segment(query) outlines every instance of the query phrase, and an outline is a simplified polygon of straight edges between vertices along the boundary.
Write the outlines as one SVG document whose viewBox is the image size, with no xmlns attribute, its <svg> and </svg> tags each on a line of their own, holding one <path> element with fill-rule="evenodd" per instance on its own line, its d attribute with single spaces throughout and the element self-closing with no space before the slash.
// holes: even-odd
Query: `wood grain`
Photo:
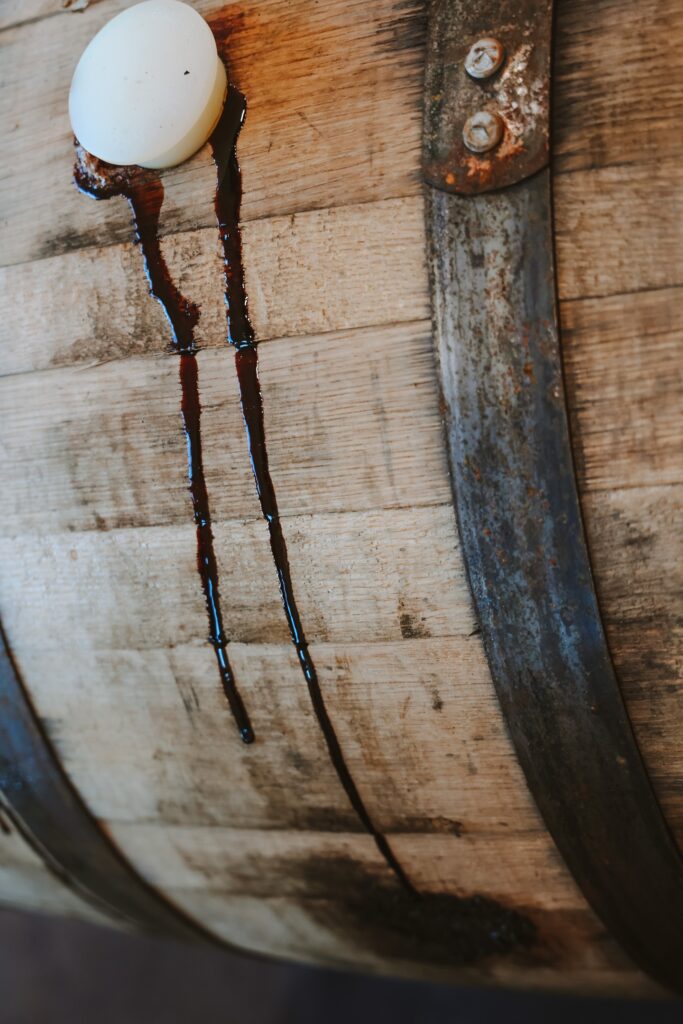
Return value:
<svg viewBox="0 0 683 1024">
<path fill-rule="evenodd" d="M 601 168 L 580 173 L 557 176 L 555 185 L 556 229 L 560 296 L 564 299 L 583 298 L 680 286 L 683 269 L 683 244 L 680 227 L 683 211 L 683 171 L 678 161 L 660 160 L 654 166 L 642 164 Z"/>
<path fill-rule="evenodd" d="M 81 14 L 60 11 L 61 0 L 6 1 L 0 8 L 4 77 L 0 117 L 8 173 L 0 182 L 4 307 L 0 404 L 3 412 L 0 610 L 31 695 L 70 775 L 95 813 L 144 875 L 215 931 L 248 948 L 338 964 L 427 973 L 429 965 L 391 961 L 339 919 L 345 890 L 385 870 L 347 802 L 327 755 L 288 636 L 248 463 L 224 312 L 212 199 L 214 172 L 207 152 L 165 176 L 164 248 L 176 279 L 202 305 L 200 370 L 205 458 L 231 659 L 255 721 L 258 740 L 249 750 L 238 742 L 220 691 L 199 583 L 179 409 L 177 370 L 161 308 L 148 297 L 125 202 L 94 203 L 74 191 L 66 98 L 71 71 L 84 44 L 125 0 L 102 0 Z M 513 958 L 459 973 L 466 980 L 652 992 L 595 922 L 538 820 L 498 710 L 472 613 L 451 504 L 429 327 L 419 166 L 424 5 L 418 1 L 261 0 L 246 4 L 196 3 L 210 15 L 250 112 L 238 147 L 245 184 L 243 242 L 250 308 L 258 336 L 271 464 L 288 541 L 296 594 L 332 719 L 359 791 L 411 876 L 424 891 L 487 895 L 531 912 L 544 938 L 534 964 Z M 683 842 L 680 735 L 681 595 L 682 401 L 680 104 L 683 10 L 677 0 L 560 0 L 555 94 L 556 210 L 559 282 L 569 401 L 586 524 L 610 643 L 641 747 L 672 828 Z M 69 897 L 45 895 L 44 871 L 34 866 L 0 870 L 0 897 L 60 908 Z"/>
<path fill-rule="evenodd" d="M 450 491 L 441 440 L 429 324 L 419 323 L 288 340 L 262 348 L 261 379 L 268 410 L 266 427 L 273 446 L 273 467 L 282 515 L 450 503 Z M 192 522 L 181 421 L 177 357 L 156 356 L 21 375 L 0 380 L 0 401 L 14 424 L 5 440 L 4 465 L 9 496 L 0 534 L 188 523 Z M 205 465 L 214 519 L 260 518 L 242 425 L 233 354 L 225 347 L 199 356 Z M 50 506 L 31 502 L 32 493 L 50 479 Z M 404 449 L 406 431 L 416 443 Z M 153 477 L 160 489 L 148 487 Z"/>
<path fill-rule="evenodd" d="M 79 646 L 114 648 L 171 646 L 204 638 L 208 627 L 196 565 L 194 525 L 189 521 L 185 526 L 47 535 L 30 534 L 2 539 L 1 552 L 7 572 L 2 584 L 1 611 L 10 636 L 19 649 L 31 643 L 54 648 L 66 631 Z M 412 632 L 433 636 L 463 635 L 475 628 L 460 560 L 455 526 L 449 505 L 420 508 L 288 517 L 284 524 L 302 614 L 310 640 L 345 639 L 364 641 L 398 639 Z M 242 642 L 286 641 L 288 637 L 268 545 L 266 526 L 260 520 L 215 522 L 214 532 L 222 586 L 230 610 L 226 627 L 232 639 Z"/>
<path fill-rule="evenodd" d="M 65 14 L 71 5 L 69 0 L 65 3 L 60 0 L 0 0 L 0 31 L 28 22 L 35 21 L 58 14 Z"/>
<path fill-rule="evenodd" d="M 677 0 L 640 0 L 636 5 L 617 0 L 556 0 L 553 136 L 553 155 L 557 171 L 565 172 L 628 164 L 641 165 L 655 171 L 658 162 L 680 159 L 683 141 L 678 129 L 683 93 L 682 61 L 674 46 L 683 34 L 683 10 Z"/>
<path fill-rule="evenodd" d="M 166 650 L 92 650 L 74 663 L 61 648 L 21 651 L 22 667 L 38 680 L 49 665 L 59 666 L 60 688 L 39 686 L 38 703 L 88 801 L 109 821 L 220 825 L 250 829 L 309 829 L 313 831 L 360 831 L 329 764 L 294 657 L 285 645 L 233 643 L 229 651 L 254 716 L 259 742 L 245 754 L 233 734 L 210 656 L 197 643 Z M 486 667 L 477 638 L 441 638 L 369 643 L 313 643 L 313 654 L 347 759 L 381 828 L 393 833 L 448 835 L 482 843 L 498 842 L 501 857 L 523 867 L 508 837 L 526 834 L 543 836 L 499 723 L 487 684 Z M 464 693 L 448 687 L 454 664 L 461 664 L 472 682 Z M 402 729 L 387 732 L 382 725 L 389 708 Z M 94 675 L 107 683 L 90 697 L 87 681 Z M 154 744 L 137 740 L 152 733 L 154 721 L 160 723 Z M 93 745 L 99 750 L 97 767 L 91 765 Z"/>
<path fill-rule="evenodd" d="M 612 490 L 630 486 L 671 484 L 683 482 L 683 452 L 681 436 L 681 394 L 683 390 L 683 291 L 675 288 L 563 303 L 562 312 L 564 365 L 571 399 L 574 450 L 584 491 Z"/>
<path fill-rule="evenodd" d="M 421 201 L 407 198 L 249 222 L 243 226 L 243 244 L 250 316 L 260 340 L 428 319 L 431 314 L 423 255 L 424 233 Z M 169 351 L 168 325 L 159 304 L 149 300 L 139 252 L 130 242 L 101 249 L 80 250 L 45 260 L 0 268 L 1 289 L 15 298 L 0 326 L 4 374 L 86 362 L 108 361 L 145 353 Z M 183 291 L 202 307 L 196 338 L 203 347 L 224 346 L 226 330 L 217 229 L 212 228 L 165 237 L 164 254 Z"/>
<path fill-rule="evenodd" d="M 116 831 L 143 862 L 152 879 L 161 880 L 155 864 L 166 863 L 165 873 L 172 870 L 172 884 L 185 890 L 205 888 L 207 877 L 224 894 L 267 899 L 277 898 L 330 899 L 325 864 L 331 869 L 336 859 L 358 860 L 358 865 L 382 876 L 386 870 L 367 836 L 360 834 L 308 834 L 301 831 L 278 831 L 271 834 L 266 848 L 261 830 L 177 826 L 161 830 L 157 825 L 116 825 Z M 494 840 L 485 845 L 480 839 L 442 835 L 403 835 L 392 837 L 396 849 L 406 860 L 419 866 L 416 882 L 422 891 L 457 890 L 460 878 L 466 873 L 477 874 L 484 885 L 489 885 L 492 871 L 500 856 L 503 843 Z M 549 871 L 547 843 L 543 834 L 514 836 L 522 853 L 516 873 L 497 872 L 498 896 L 519 904 L 528 899 L 533 878 L 545 873 L 551 877 L 549 892 L 534 894 L 540 909 L 576 909 L 584 904 L 574 887 L 556 872 L 553 890 L 552 865 Z M 310 870 L 311 862 L 320 864 L 317 872 Z"/>
</svg>

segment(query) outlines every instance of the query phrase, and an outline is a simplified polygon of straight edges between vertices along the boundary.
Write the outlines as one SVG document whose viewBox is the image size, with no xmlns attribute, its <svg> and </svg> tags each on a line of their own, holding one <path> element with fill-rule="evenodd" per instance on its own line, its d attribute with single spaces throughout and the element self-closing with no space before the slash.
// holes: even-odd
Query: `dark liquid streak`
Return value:
<svg viewBox="0 0 683 1024">
<path fill-rule="evenodd" d="M 182 391 L 182 412 L 187 443 L 188 472 L 197 534 L 197 566 L 202 582 L 209 619 L 211 643 L 214 649 L 224 692 L 242 739 L 246 743 L 254 742 L 254 734 L 247 712 L 237 687 L 227 654 L 227 641 L 223 625 L 218 585 L 218 570 L 215 553 L 202 455 L 200 423 L 201 411 L 198 382 L 198 369 L 196 357 L 193 353 L 180 352 L 180 376 Z"/>
<path fill-rule="evenodd" d="M 258 376 L 258 357 L 254 331 L 249 319 L 243 269 L 239 217 L 242 191 L 240 170 L 236 153 L 237 136 L 246 116 L 246 101 L 238 91 L 231 88 L 225 112 L 211 140 L 217 169 L 216 211 L 224 253 L 228 342 L 236 348 L 235 361 L 251 464 L 262 512 L 268 526 L 271 548 L 288 625 L 317 719 L 325 739 L 332 764 L 354 810 L 367 832 L 372 836 L 379 851 L 401 884 L 412 893 L 416 892 L 384 835 L 377 830 L 352 778 L 325 703 L 314 664 L 310 654 L 294 595 L 286 543 L 282 529 L 273 481 L 269 469 L 265 434 L 263 401 Z"/>
<path fill-rule="evenodd" d="M 164 192 L 158 174 L 138 168 L 110 168 L 80 151 L 75 170 L 75 181 L 80 190 L 99 200 L 122 194 L 128 201 L 133 215 L 137 243 L 141 248 L 151 294 L 161 304 L 171 327 L 174 349 L 179 355 L 179 373 L 181 388 L 181 408 L 187 447 L 188 476 L 197 535 L 197 565 L 205 598 L 209 621 L 209 637 L 214 650 L 223 689 L 243 742 L 252 743 L 254 735 L 246 709 L 240 696 L 228 658 L 220 603 L 217 565 L 203 462 L 201 436 L 201 410 L 194 330 L 199 318 L 199 308 L 183 297 L 172 280 L 160 246 L 158 227 Z"/>
</svg>

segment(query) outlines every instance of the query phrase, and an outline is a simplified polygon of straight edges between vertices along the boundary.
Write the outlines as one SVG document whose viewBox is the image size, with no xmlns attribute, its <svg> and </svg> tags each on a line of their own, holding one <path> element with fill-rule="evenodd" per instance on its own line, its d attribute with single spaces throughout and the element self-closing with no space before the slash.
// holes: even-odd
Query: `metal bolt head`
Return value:
<svg viewBox="0 0 683 1024">
<path fill-rule="evenodd" d="M 479 111 L 471 116 L 466 122 L 463 129 L 463 140 L 467 148 L 471 151 L 478 154 L 485 153 L 495 148 L 503 138 L 504 126 L 501 117 L 494 113 L 487 111 Z"/>
<path fill-rule="evenodd" d="M 491 37 L 487 37 L 479 40 L 472 45 L 465 59 L 465 69 L 470 77 L 480 80 L 487 79 L 494 75 L 500 68 L 504 60 L 505 52 L 503 45 L 496 39 Z"/>
</svg>

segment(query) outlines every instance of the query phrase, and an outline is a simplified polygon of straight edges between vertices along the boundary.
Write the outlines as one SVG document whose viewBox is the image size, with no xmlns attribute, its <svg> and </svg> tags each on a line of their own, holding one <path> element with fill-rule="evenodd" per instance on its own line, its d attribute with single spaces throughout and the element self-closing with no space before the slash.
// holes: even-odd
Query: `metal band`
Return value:
<svg viewBox="0 0 683 1024">
<path fill-rule="evenodd" d="M 182 939 L 224 945 L 221 941 L 170 903 L 140 877 L 108 838 L 86 807 L 65 773 L 48 738 L 42 728 L 21 682 L 0 624 L 0 792 L 17 827 L 43 860 L 50 871 L 83 899 L 117 921 Z"/>
<path fill-rule="evenodd" d="M 500 192 L 466 198 L 427 188 L 427 220 L 437 348 L 453 486 L 463 552 L 493 680 L 516 751 L 531 790 L 551 835 L 590 904 L 637 964 L 669 987 L 683 991 L 683 866 L 642 761 L 613 668 L 600 617 L 581 518 L 564 397 L 556 306 L 549 170 Z"/>
<path fill-rule="evenodd" d="M 425 88 L 425 126 L 423 136 L 423 171 L 426 182 L 447 192 L 474 194 L 509 186 L 545 167 L 549 156 L 549 91 L 553 0 L 432 0 L 430 5 Z M 473 140 L 467 126 L 481 114 L 497 125 L 500 136 L 491 146 L 469 148 Z M 486 44 L 497 53 L 486 62 Z"/>
</svg>

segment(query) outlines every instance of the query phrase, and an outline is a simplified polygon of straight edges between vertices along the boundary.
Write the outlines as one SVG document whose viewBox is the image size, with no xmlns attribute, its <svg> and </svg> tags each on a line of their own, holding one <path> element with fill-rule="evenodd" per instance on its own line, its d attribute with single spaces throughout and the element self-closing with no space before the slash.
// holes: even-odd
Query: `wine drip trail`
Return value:
<svg viewBox="0 0 683 1024">
<path fill-rule="evenodd" d="M 394 874 L 405 889 L 414 892 L 414 888 L 383 834 L 377 830 L 353 780 L 327 709 L 302 625 L 294 594 L 286 543 L 283 533 L 274 486 L 269 468 L 265 434 L 263 401 L 259 382 L 257 343 L 249 315 L 243 268 L 239 220 L 242 190 L 241 175 L 236 152 L 237 137 L 246 115 L 246 100 L 239 91 L 231 87 L 223 115 L 211 139 L 217 174 L 215 208 L 223 247 L 226 289 L 225 294 L 228 342 L 235 348 L 235 363 L 251 464 L 263 516 L 268 526 L 270 542 L 284 608 L 291 636 L 317 719 L 325 739 L 333 766 L 355 812 Z"/>
<path fill-rule="evenodd" d="M 128 201 L 133 217 L 136 239 L 141 249 L 151 295 L 161 304 L 171 328 L 173 349 L 179 355 L 179 373 L 181 388 L 181 410 L 187 449 L 188 476 L 197 536 L 197 566 L 203 589 L 209 622 L 209 639 L 214 651 L 224 692 L 241 737 L 245 743 L 252 743 L 254 736 L 248 714 L 237 687 L 229 661 L 220 603 L 218 569 L 215 552 L 208 495 L 203 464 L 201 430 L 201 408 L 196 354 L 198 350 L 194 334 L 200 314 L 199 308 L 184 297 L 172 281 L 159 241 L 159 219 L 165 191 L 158 173 L 137 167 L 114 167 L 98 160 L 78 146 L 74 177 L 75 183 L 82 192 L 96 199 L 124 196 Z"/>
</svg>

